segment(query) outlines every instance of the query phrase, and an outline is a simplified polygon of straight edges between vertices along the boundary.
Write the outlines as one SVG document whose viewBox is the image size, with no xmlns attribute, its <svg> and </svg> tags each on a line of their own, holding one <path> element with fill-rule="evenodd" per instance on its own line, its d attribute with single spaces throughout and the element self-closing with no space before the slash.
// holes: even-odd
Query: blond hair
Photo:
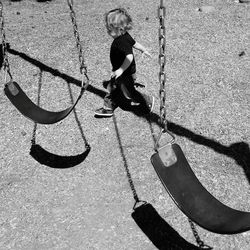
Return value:
<svg viewBox="0 0 250 250">
<path fill-rule="evenodd" d="M 112 35 L 119 36 L 123 34 L 127 31 L 132 29 L 132 18 L 124 8 L 117 8 L 110 11 L 105 14 L 105 21 L 107 30 L 110 35 Z"/>
</svg>

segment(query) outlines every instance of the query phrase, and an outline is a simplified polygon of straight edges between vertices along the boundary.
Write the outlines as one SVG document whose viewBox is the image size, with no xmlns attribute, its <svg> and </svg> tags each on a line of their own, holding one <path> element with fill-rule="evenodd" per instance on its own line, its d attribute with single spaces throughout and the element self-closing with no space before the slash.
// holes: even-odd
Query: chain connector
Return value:
<svg viewBox="0 0 250 250">
<path fill-rule="evenodd" d="M 135 198 L 135 202 L 133 207 L 133 211 L 134 210 L 140 206 L 148 204 L 146 203 L 148 202 L 141 200 L 139 200 L 137 196 L 136 198 L 134 197 Z"/>
<path fill-rule="evenodd" d="M 160 132 L 159 133 L 154 146 L 154 150 L 157 152 L 159 150 L 160 146 L 159 147 L 159 142 L 161 138 L 164 133 L 166 133 L 172 138 L 166 143 L 165 144 L 165 145 L 172 144 L 175 142 L 175 136 L 166 128 L 166 124 L 165 123 L 165 128 L 162 128 Z"/>
</svg>

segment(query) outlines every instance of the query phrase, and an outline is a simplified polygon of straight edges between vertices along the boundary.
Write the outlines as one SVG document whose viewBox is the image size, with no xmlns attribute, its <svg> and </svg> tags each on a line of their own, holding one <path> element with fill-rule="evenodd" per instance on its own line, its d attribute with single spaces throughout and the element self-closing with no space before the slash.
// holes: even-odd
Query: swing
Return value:
<svg viewBox="0 0 250 250">
<path fill-rule="evenodd" d="M 33 132 L 31 143 L 30 154 L 33 158 L 34 159 L 41 164 L 44 165 L 48 166 L 52 168 L 58 168 L 62 169 L 74 167 L 74 166 L 78 165 L 85 160 L 89 153 L 91 149 L 90 145 L 89 145 L 82 129 L 82 127 L 78 117 L 75 109 L 73 109 L 73 113 L 75 117 L 76 122 L 80 131 L 85 147 L 85 149 L 82 153 L 75 155 L 65 156 L 67 155 L 58 155 L 50 152 L 45 149 L 36 142 L 36 133 L 38 125 L 37 123 L 34 123 L 34 127 Z M 39 74 L 38 87 L 37 107 L 38 106 L 40 106 L 40 99 L 42 84 L 42 77 L 43 71 L 41 70 Z M 69 84 L 68 85 L 71 102 L 72 104 L 73 102 L 73 97 Z"/>
<path fill-rule="evenodd" d="M 124 167 L 127 177 L 130 188 L 133 194 L 134 202 L 133 211 L 131 215 L 133 219 L 142 231 L 158 249 L 169 249 L 190 250 L 194 250 L 202 248 L 208 250 L 213 249 L 204 243 L 197 234 L 196 239 L 198 246 L 196 246 L 188 242 L 163 219 L 153 206 L 153 205 L 145 201 L 140 200 L 136 191 L 134 184 L 124 152 L 120 135 L 115 114 L 113 117 L 113 121 L 118 142 L 122 159 L 123 159 Z"/>
<path fill-rule="evenodd" d="M 176 204 L 190 219 L 209 231 L 221 234 L 232 234 L 239 233 L 250 230 L 250 213 L 233 209 L 223 204 L 209 193 L 199 181 L 192 170 L 179 145 L 175 143 L 170 143 L 159 149 L 157 151 L 151 158 L 152 163 L 163 185 Z"/>
<path fill-rule="evenodd" d="M 161 101 L 160 110 L 160 114 L 162 129 L 155 144 L 155 152 L 151 157 L 151 162 L 165 189 L 181 211 L 190 219 L 202 227 L 212 232 L 220 234 L 235 234 L 244 232 L 250 229 L 250 213 L 233 209 L 223 204 L 207 191 L 197 178 L 191 168 L 180 146 L 175 141 L 175 137 L 168 131 L 167 126 L 165 102 L 166 97 L 165 90 L 165 74 L 164 70 L 165 64 L 165 28 L 164 24 L 165 12 L 165 8 L 163 5 L 163 1 L 161 0 L 161 5 L 159 9 L 160 29 L 159 39 L 160 41 L 160 58 L 159 62 L 160 66 L 160 97 Z M 159 147 L 159 142 L 160 138 L 163 133 L 169 134 L 173 139 L 163 147 Z"/>
<path fill-rule="evenodd" d="M 67 0 L 69 7 L 75 35 L 77 47 L 79 51 L 80 71 L 82 76 L 81 85 L 81 90 L 77 99 L 71 106 L 64 110 L 55 112 L 46 110 L 38 106 L 33 102 L 30 99 L 21 88 L 18 83 L 14 81 L 10 72 L 10 68 L 7 56 L 7 50 L 4 27 L 4 22 L 2 12 L 3 6 L 0 0 L 0 16 L 2 21 L 1 24 L 2 39 L 4 63 L 4 70 L 8 73 L 10 77 L 10 81 L 5 84 L 4 90 L 5 94 L 13 105 L 26 117 L 37 123 L 44 124 L 53 124 L 58 122 L 67 117 L 71 112 L 77 104 L 80 99 L 87 88 L 89 84 L 89 79 L 87 73 L 87 68 L 85 64 L 84 59 L 82 55 L 82 49 L 80 41 L 76 22 L 75 13 L 73 9 L 73 1 Z M 87 81 L 84 84 L 84 75 Z"/>
</svg>

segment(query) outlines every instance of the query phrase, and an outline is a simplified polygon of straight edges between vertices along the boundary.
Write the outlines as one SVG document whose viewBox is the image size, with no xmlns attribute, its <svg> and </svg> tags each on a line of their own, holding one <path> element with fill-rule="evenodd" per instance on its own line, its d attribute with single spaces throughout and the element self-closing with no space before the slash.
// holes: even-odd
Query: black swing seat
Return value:
<svg viewBox="0 0 250 250">
<path fill-rule="evenodd" d="M 82 93 L 79 96 L 73 105 L 66 109 L 61 111 L 56 112 L 48 111 L 44 109 L 41 108 L 31 101 L 21 88 L 16 82 L 12 81 L 11 81 L 7 83 L 6 84 L 4 90 L 5 93 L 8 98 L 15 107 L 25 116 L 35 122 L 41 124 L 53 124 L 58 122 L 67 117 L 74 108 L 80 98 Z"/>
<path fill-rule="evenodd" d="M 151 161 L 163 185 L 171 197 L 182 212 L 193 221 L 202 227 L 212 232 L 222 234 L 235 234 L 250 230 L 250 213 L 233 209 L 223 204 L 207 191 L 203 185 L 199 181 L 192 170 L 179 145 L 175 143 L 161 148 L 151 157 Z"/>
</svg>

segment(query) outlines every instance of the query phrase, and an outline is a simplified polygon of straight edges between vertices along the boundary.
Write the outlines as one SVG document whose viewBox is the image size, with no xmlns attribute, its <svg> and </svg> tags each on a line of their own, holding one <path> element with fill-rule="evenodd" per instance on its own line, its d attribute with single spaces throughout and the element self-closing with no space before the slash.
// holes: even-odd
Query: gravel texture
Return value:
<svg viewBox="0 0 250 250">
<path fill-rule="evenodd" d="M 33 122 L 23 117 L 11 104 L 3 92 L 4 84 L 1 85 L 0 112 L 1 116 L 0 129 L 0 250 L 105 250 L 152 250 L 157 248 L 135 223 L 131 216 L 134 202 L 125 169 L 128 167 L 139 198 L 152 204 L 162 218 L 188 242 L 196 243 L 186 216 L 178 209 L 161 184 L 150 162 L 154 144 L 151 134 L 160 132 L 156 117 L 159 113 L 158 54 L 158 35 L 159 21 L 157 17 L 158 2 L 149 0 L 111 0 L 107 1 L 91 0 L 75 1 L 74 5 L 90 81 L 90 86 L 72 113 L 65 120 L 53 125 L 38 125 L 36 129 L 36 142 L 49 153 L 64 157 L 65 161 L 85 152 L 85 142 L 89 143 L 91 149 L 82 162 L 74 167 L 54 168 L 41 164 L 29 155 L 34 126 Z M 204 1 L 170 0 L 165 2 L 166 7 L 167 57 L 167 97 L 166 104 L 170 130 L 176 135 L 177 143 L 181 146 L 195 173 L 204 186 L 217 198 L 227 205 L 239 210 L 250 211 L 250 169 L 250 115 L 250 4 L 246 1 L 242 3 L 231 0 L 210 0 Z M 43 70 L 42 86 L 40 96 L 40 105 L 47 110 L 61 110 L 71 104 L 69 89 L 75 100 L 79 92 L 79 82 L 81 78 L 79 71 L 78 58 L 67 2 L 59 0 L 44 2 L 25 0 L 16 2 L 3 1 L 7 42 L 10 46 L 9 60 L 13 77 L 32 100 L 37 103 L 39 71 Z M 114 118 L 98 119 L 94 117 L 95 109 L 101 107 L 105 91 L 102 87 L 102 81 L 108 79 L 110 74 L 109 47 L 112 40 L 106 33 L 103 18 L 104 12 L 121 5 L 128 9 L 134 19 L 134 28 L 131 33 L 137 41 L 146 46 L 153 55 L 152 59 L 142 59 L 139 53 L 135 53 L 137 63 L 138 81 L 146 85 L 141 91 L 155 96 L 157 100 L 151 125 L 143 116 L 117 109 Z M 197 227 L 201 239 L 216 250 L 248 250 L 250 246 L 250 232 L 233 235 L 219 235 Z"/>
</svg>

